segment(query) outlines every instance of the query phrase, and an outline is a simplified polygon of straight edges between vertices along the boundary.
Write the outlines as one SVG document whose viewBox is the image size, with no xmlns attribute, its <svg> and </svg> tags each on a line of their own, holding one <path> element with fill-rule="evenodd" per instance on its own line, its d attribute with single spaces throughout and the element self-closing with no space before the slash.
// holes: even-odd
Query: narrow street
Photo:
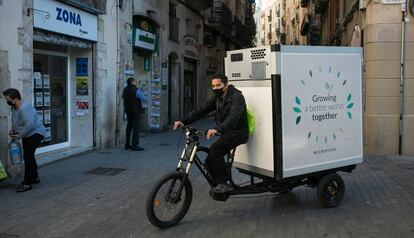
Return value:
<svg viewBox="0 0 414 238">
<path fill-rule="evenodd" d="M 414 185 L 412 181 L 414 174 L 414 157 L 369 157 L 351 174 L 342 173 L 346 186 L 345 198 L 339 208 L 325 209 L 317 202 L 315 189 L 303 187 L 296 188 L 288 194 L 281 195 L 268 193 L 264 194 L 234 197 L 223 203 L 212 200 L 208 194 L 209 188 L 200 173 L 194 168 L 191 174 L 194 192 L 193 202 L 187 216 L 176 226 L 166 230 L 159 230 L 149 223 L 145 215 L 145 202 L 148 191 L 159 177 L 175 168 L 183 137 L 177 131 L 144 136 L 142 145 L 146 151 L 135 152 L 125 151 L 120 148 L 113 148 L 86 154 L 49 164 L 40 168 L 41 183 L 34 186 L 34 190 L 21 194 L 15 193 L 15 187 L 20 182 L 20 178 L 0 182 L 0 211 L 1 217 L 0 238 L 19 237 L 43 238 L 52 237 L 114 237 L 118 238 L 141 237 L 312 237 L 412 237 L 414 233 Z M 105 176 L 86 173 L 99 167 L 122 169 L 107 172 Z M 235 172 L 236 180 L 241 182 L 250 179 Z M 197 128 L 208 128 L 210 121 L 202 121 Z"/>
</svg>

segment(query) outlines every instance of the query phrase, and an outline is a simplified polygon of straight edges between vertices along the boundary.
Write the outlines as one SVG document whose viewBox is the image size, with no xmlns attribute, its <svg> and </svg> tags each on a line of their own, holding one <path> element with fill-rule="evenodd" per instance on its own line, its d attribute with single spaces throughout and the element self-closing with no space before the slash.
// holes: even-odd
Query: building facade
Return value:
<svg viewBox="0 0 414 238">
<path fill-rule="evenodd" d="M 166 1 L 135 0 L 133 8 L 133 31 L 142 33 L 135 33 L 133 55 L 134 69 L 133 76 L 139 79 L 141 85 L 147 93 L 149 99 L 145 107 L 144 119 L 141 126 L 146 130 L 155 131 L 164 130 L 174 121 L 188 115 L 191 111 L 204 104 L 206 100 L 211 94 L 209 77 L 213 74 L 224 71 L 224 58 L 227 50 L 249 47 L 252 43 L 254 34 L 250 33 L 249 26 L 253 18 L 252 6 L 254 2 L 246 0 L 217 0 L 187 1 L 174 0 Z M 138 34 L 148 34 L 155 39 L 154 44 L 147 48 L 148 44 L 140 41 Z"/>
<path fill-rule="evenodd" d="M 30 0 L 0 1 L 0 90 L 12 87 L 20 90 L 24 100 L 33 103 L 47 130 L 47 137 L 37 152 L 41 164 L 93 148 L 103 148 L 124 143 L 126 120 L 123 112 L 122 91 L 129 77 L 137 78 L 147 97 L 142 116 L 142 130 L 155 131 L 165 130 L 172 121 L 184 117 L 192 110 L 202 105 L 210 94 L 209 75 L 224 71 L 224 58 L 227 50 L 251 46 L 255 28 L 253 19 L 254 1 L 248 0 L 227 1 L 207 0 L 200 1 L 164 0 Z M 10 127 L 10 108 L 2 98 L 0 102 L 0 159 L 7 165 L 11 174 L 17 173 L 19 169 L 11 166 L 7 159 L 8 131 Z"/>
<path fill-rule="evenodd" d="M 109 1 L 63 1 L 41 0 L 21 0 L 17 1 L 0 1 L 0 86 L 2 90 L 11 87 L 19 89 L 25 101 L 32 102 L 45 126 L 47 131 L 47 136 L 38 150 L 38 154 L 56 153 L 43 159 L 40 163 L 45 163 L 57 158 L 62 154 L 62 150 L 76 152 L 87 150 L 94 147 L 99 148 L 115 145 L 115 138 L 117 122 L 116 117 L 107 115 L 116 115 L 117 105 L 117 89 L 119 82 L 117 65 L 121 58 L 126 56 L 132 52 L 127 50 L 122 52 L 120 45 L 126 44 L 126 37 L 119 37 L 113 31 L 118 31 L 131 14 L 129 7 L 114 8 L 115 0 Z M 7 157 L 8 131 L 11 127 L 10 120 L 10 109 L 2 99 L 0 105 L 0 113 L 1 117 L 0 130 L 2 134 L 0 141 L 0 153 L 3 160 Z M 10 168 L 11 173 L 19 168 Z"/>
</svg>

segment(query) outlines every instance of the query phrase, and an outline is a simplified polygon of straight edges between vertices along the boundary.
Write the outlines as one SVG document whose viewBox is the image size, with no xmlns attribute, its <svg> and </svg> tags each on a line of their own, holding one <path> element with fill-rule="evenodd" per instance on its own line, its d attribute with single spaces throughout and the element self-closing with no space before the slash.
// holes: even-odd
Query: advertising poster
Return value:
<svg viewBox="0 0 414 238">
<path fill-rule="evenodd" d="M 160 118 L 158 117 L 151 117 L 150 122 L 150 127 L 153 128 L 159 129 L 160 127 Z"/>
<path fill-rule="evenodd" d="M 78 98 L 76 101 L 76 116 L 82 116 L 89 115 L 89 100 L 86 98 Z"/>
<path fill-rule="evenodd" d="M 41 92 L 36 92 L 35 95 L 35 106 L 38 107 L 43 107 L 43 93 Z"/>
<path fill-rule="evenodd" d="M 43 117 L 44 115 L 44 121 L 43 119 L 44 124 L 50 124 L 51 122 L 51 111 L 49 110 L 44 110 Z"/>
<path fill-rule="evenodd" d="M 42 89 L 43 87 L 42 76 L 40 72 L 34 72 L 33 75 L 35 88 L 38 89 Z"/>
<path fill-rule="evenodd" d="M 46 133 L 45 142 L 50 142 L 51 140 L 51 127 L 45 127 L 46 131 Z"/>
<path fill-rule="evenodd" d="M 162 89 L 163 91 L 167 90 L 168 80 L 168 64 L 166 63 L 162 63 L 161 75 L 162 85 Z"/>
<path fill-rule="evenodd" d="M 43 75 L 43 88 L 48 89 L 50 88 L 50 76 L 48 75 Z"/>
<path fill-rule="evenodd" d="M 339 166 L 338 163 L 346 164 L 350 161 L 362 162 L 362 117 L 361 56 L 359 52 L 343 54 L 335 53 L 324 54 L 320 53 L 298 53 L 282 53 L 282 78 L 281 82 L 282 102 L 283 174 L 289 176 L 326 169 Z"/>
<path fill-rule="evenodd" d="M 44 124 L 44 114 L 43 110 L 38 110 L 37 113 L 37 115 L 42 124 Z"/>
<path fill-rule="evenodd" d="M 44 106 L 46 107 L 50 106 L 50 92 L 45 92 L 43 93 L 44 99 Z"/>
<path fill-rule="evenodd" d="M 125 65 L 124 74 L 127 75 L 133 75 L 135 74 L 134 67 L 134 61 L 132 60 L 127 60 L 125 61 Z"/>
<path fill-rule="evenodd" d="M 79 96 L 88 96 L 88 77 L 76 77 L 76 95 Z"/>
</svg>

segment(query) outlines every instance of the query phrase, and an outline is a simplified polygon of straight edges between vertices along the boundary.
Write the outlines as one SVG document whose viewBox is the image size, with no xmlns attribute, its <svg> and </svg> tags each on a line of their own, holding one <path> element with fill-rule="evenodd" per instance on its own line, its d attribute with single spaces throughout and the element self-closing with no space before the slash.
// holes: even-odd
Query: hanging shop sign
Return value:
<svg viewBox="0 0 414 238">
<path fill-rule="evenodd" d="M 97 16 L 57 1 L 49 0 L 34 0 L 33 7 L 36 11 L 33 11 L 34 21 L 34 27 L 45 30 L 63 34 L 76 37 L 93 41 L 97 41 Z"/>
<path fill-rule="evenodd" d="M 136 28 L 135 31 L 135 35 L 134 46 L 137 47 L 153 51 L 155 50 L 156 40 L 156 34 L 142 30 L 138 28 Z"/>
<path fill-rule="evenodd" d="M 199 59 L 200 51 L 202 47 L 201 44 L 197 43 L 199 42 L 191 36 L 185 36 L 184 39 L 184 56 L 190 58 L 198 60 Z"/>
</svg>

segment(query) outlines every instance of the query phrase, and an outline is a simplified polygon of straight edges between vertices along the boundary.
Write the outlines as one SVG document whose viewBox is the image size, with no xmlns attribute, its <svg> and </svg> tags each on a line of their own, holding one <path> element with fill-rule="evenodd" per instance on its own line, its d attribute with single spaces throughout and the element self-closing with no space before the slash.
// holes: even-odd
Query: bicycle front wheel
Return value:
<svg viewBox="0 0 414 238">
<path fill-rule="evenodd" d="M 183 188 L 181 192 L 178 190 L 183 182 L 183 174 L 176 172 L 171 172 L 160 179 L 155 185 L 148 196 L 146 203 L 146 215 L 151 224 L 161 229 L 168 228 L 177 224 L 186 214 L 192 202 L 192 186 L 189 178 L 185 179 Z"/>
</svg>

